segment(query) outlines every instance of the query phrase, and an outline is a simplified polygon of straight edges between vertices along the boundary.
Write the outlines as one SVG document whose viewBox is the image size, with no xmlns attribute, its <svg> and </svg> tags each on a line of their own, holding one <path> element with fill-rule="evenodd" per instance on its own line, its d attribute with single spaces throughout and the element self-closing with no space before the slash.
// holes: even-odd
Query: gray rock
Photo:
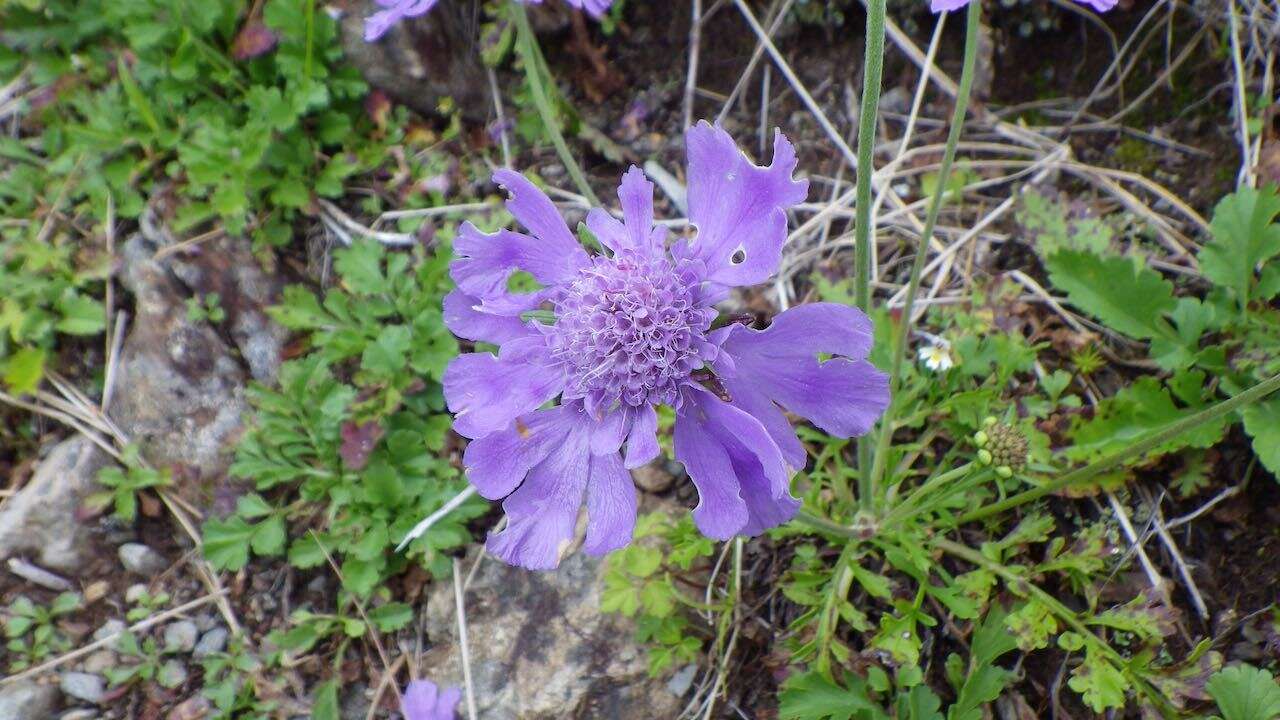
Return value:
<svg viewBox="0 0 1280 720">
<path fill-rule="evenodd" d="M 193 655 L 197 658 L 203 658 L 215 653 L 221 652 L 226 648 L 228 637 L 228 632 L 225 628 L 219 627 L 215 627 L 206 632 L 199 640 L 194 649 Z"/>
<path fill-rule="evenodd" d="M 201 479 L 217 477 L 229 467 L 234 441 L 242 430 L 241 417 L 249 410 L 243 393 L 247 375 L 219 334 L 205 322 L 191 322 L 184 302 L 186 291 L 153 256 L 158 246 L 137 235 L 124 244 L 123 253 L 125 269 L 120 279 L 135 297 L 135 320 L 122 347 L 116 382 L 120 389 L 110 413 L 123 432 L 139 443 L 145 457 L 157 466 L 177 466 Z"/>
<path fill-rule="evenodd" d="M 0 686 L 0 720 L 32 720 L 36 718 L 45 718 L 51 716 L 57 704 L 59 696 L 57 687 L 45 684 L 39 684 L 29 681 L 22 681 L 16 683 Z"/>
<path fill-rule="evenodd" d="M 99 629 L 95 631 L 93 637 L 94 641 L 101 641 L 108 637 L 124 633 L 128 626 L 123 621 L 116 619 L 112 619 L 105 622 Z"/>
<path fill-rule="evenodd" d="M 167 625 L 163 632 L 163 645 L 166 650 L 184 653 L 191 652 L 196 646 L 198 635 L 198 631 L 195 623 L 187 620 L 182 620 Z"/>
<path fill-rule="evenodd" d="M 634 641 L 634 625 L 620 615 L 600 612 L 603 561 L 578 552 L 567 557 L 556 572 L 529 572 L 489 559 L 482 564 L 466 597 L 471 669 L 478 709 L 485 720 L 560 720 L 575 717 L 597 717 L 615 720 L 647 720 L 677 716 L 680 699 L 667 690 L 665 680 L 648 678 L 647 652 Z M 461 655 L 457 642 L 452 582 L 442 582 L 432 589 L 427 606 L 427 632 L 435 647 L 423 657 L 421 674 L 445 685 L 462 685 Z"/>
<path fill-rule="evenodd" d="M 125 594 L 125 599 L 128 604 L 136 604 L 149 594 L 147 583 L 135 583 L 127 588 Z"/>
<path fill-rule="evenodd" d="M 118 659 L 115 653 L 110 650 L 100 650 L 89 655 L 82 664 L 83 671 L 95 674 L 104 674 L 106 670 L 115 667 L 118 663 Z"/>
<path fill-rule="evenodd" d="M 91 529 L 76 519 L 77 511 L 87 496 L 97 489 L 96 478 L 99 470 L 108 463 L 106 456 L 81 435 L 58 444 L 40 464 L 32 478 L 23 488 L 0 507 L 0 558 L 8 558 L 21 553 L 28 553 L 35 557 L 41 566 L 73 574 L 92 556 Z"/>
<path fill-rule="evenodd" d="M 666 684 L 667 690 L 674 696 L 679 697 L 683 697 L 690 688 L 696 676 L 698 669 L 698 665 L 692 663 L 685 666 L 675 673 Z"/>
<path fill-rule="evenodd" d="M 139 543 L 126 543 L 119 548 L 119 557 L 126 570 L 133 573 L 146 576 L 159 574 L 168 567 L 168 562 L 156 552 L 149 547 Z"/>
<path fill-rule="evenodd" d="M 93 720 L 100 717 L 95 710 L 85 708 L 69 710 L 59 716 L 59 720 Z"/>
<path fill-rule="evenodd" d="M 163 686 L 169 688 L 176 688 L 181 686 L 188 680 L 188 672 L 184 664 L 180 661 L 176 659 L 170 659 L 162 665 L 157 675 L 158 682 Z"/>
<path fill-rule="evenodd" d="M 60 688 L 65 695 L 74 699 L 90 703 L 97 704 L 102 700 L 105 693 L 105 681 L 103 677 L 95 674 L 82 672 L 66 672 L 61 675 Z"/>
</svg>

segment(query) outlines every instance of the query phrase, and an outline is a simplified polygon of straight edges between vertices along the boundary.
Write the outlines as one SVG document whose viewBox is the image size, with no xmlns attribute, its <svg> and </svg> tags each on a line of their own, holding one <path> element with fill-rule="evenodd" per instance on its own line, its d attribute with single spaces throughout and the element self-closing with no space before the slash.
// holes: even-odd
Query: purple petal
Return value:
<svg viewBox="0 0 1280 720">
<path fill-rule="evenodd" d="M 807 461 L 807 452 L 797 437 L 794 429 L 777 405 L 766 396 L 754 389 L 753 383 L 721 377 L 721 381 L 731 399 L 732 404 L 759 420 L 779 449 L 788 467 L 797 470 L 802 469 Z"/>
<path fill-rule="evenodd" d="M 459 257 L 450 264 L 450 275 L 464 292 L 486 301 L 511 294 L 507 287 L 508 279 L 518 270 L 526 271 L 541 283 L 549 286 L 571 281 L 580 269 L 589 262 L 586 253 L 575 243 L 567 247 L 543 239 L 503 229 L 493 234 L 485 234 L 468 222 L 464 222 L 454 243 L 455 252 Z"/>
<path fill-rule="evenodd" d="M 948 11 L 954 11 L 964 7 L 968 4 L 970 0 L 932 0 L 931 5 L 931 12 L 938 13 Z"/>
<path fill-rule="evenodd" d="M 657 413 L 652 405 L 646 404 L 635 413 L 627 440 L 627 446 L 625 456 L 625 468 L 630 469 L 638 468 L 654 460 L 661 453 L 657 438 Z"/>
<path fill-rule="evenodd" d="M 396 24 L 405 18 L 420 16 L 427 13 L 439 0 L 378 0 L 377 4 L 385 9 L 374 14 L 366 19 L 364 36 L 365 42 L 373 42 L 377 40 Z"/>
<path fill-rule="evenodd" d="M 758 466 L 757 474 L 772 499 L 789 494 L 789 473 L 780 451 L 759 421 L 744 411 L 722 401 L 707 391 L 688 385 L 683 392 L 684 402 L 676 419 L 674 435 L 676 459 L 682 462 L 699 492 L 700 502 L 693 512 L 695 523 L 706 536 L 718 539 L 728 539 L 748 526 L 750 515 L 738 473 L 748 458 Z"/>
<path fill-rule="evenodd" d="M 517 316 L 505 316 L 483 311 L 480 300 L 460 290 L 454 290 L 444 297 L 443 304 L 443 316 L 445 324 L 452 333 L 465 339 L 500 344 L 526 335 L 533 331 Z"/>
<path fill-rule="evenodd" d="M 619 455 L 615 452 L 607 455 L 595 455 L 591 456 L 587 494 L 588 522 L 584 550 L 591 555 L 602 555 L 630 544 L 636 523 L 637 502 L 636 491 L 630 474 L 624 467 Z"/>
<path fill-rule="evenodd" d="M 567 0 L 568 4 L 576 8 L 586 10 L 588 13 L 597 18 L 603 15 L 611 5 L 613 0 Z"/>
<path fill-rule="evenodd" d="M 567 434 L 563 442 L 556 446 L 548 456 L 531 470 L 526 479 L 502 504 L 509 523 L 502 531 L 489 536 L 486 546 L 490 553 L 509 564 L 528 569 L 554 569 L 571 541 L 590 472 L 589 432 L 584 421 Z"/>
<path fill-rule="evenodd" d="M 456 708 L 461 699 L 461 688 L 450 687 L 441 692 L 435 684 L 428 680 L 414 680 L 409 683 L 401 697 L 401 708 L 406 720 L 456 720 Z"/>
<path fill-rule="evenodd" d="M 631 416 L 630 410 L 623 407 L 618 407 L 606 413 L 603 418 L 596 422 L 591 432 L 591 450 L 594 455 L 616 454 L 623 443 L 630 426 Z"/>
<path fill-rule="evenodd" d="M 729 440 L 726 447 L 734 472 L 740 482 L 740 493 L 746 504 L 748 515 L 748 521 L 739 532 L 744 535 L 753 536 L 792 520 L 802 504 L 790 494 L 789 487 L 782 495 L 775 495 L 775 489 L 757 458 L 738 442 Z"/>
<path fill-rule="evenodd" d="M 755 284 L 766 280 L 777 268 L 787 234 L 785 209 L 806 199 L 808 183 L 791 179 L 797 160 L 792 145 L 780 132 L 775 132 L 774 153 L 770 167 L 756 167 L 740 150 L 724 129 L 702 122 L 686 132 L 688 159 L 688 202 L 690 219 L 697 227 L 697 236 L 681 253 L 705 261 L 709 281 L 727 286 Z"/>
<path fill-rule="evenodd" d="M 1078 3 L 1088 5 L 1098 12 L 1106 12 L 1115 8 L 1118 4 L 1118 0 L 1077 0 Z"/>
<path fill-rule="evenodd" d="M 559 393 L 563 386 L 563 378 L 558 370 L 541 365 L 505 362 L 488 353 L 468 353 L 454 358 L 445 370 L 442 384 L 446 401 L 450 410 L 455 414 L 454 429 L 463 436 L 477 438 L 509 427 L 515 419 L 536 409 Z"/>
<path fill-rule="evenodd" d="M 629 250 L 649 255 L 662 247 L 653 243 L 662 236 L 655 232 L 653 200 L 654 187 L 639 168 L 632 166 L 624 176 L 618 190 L 618 195 L 623 213 L 624 222 L 620 223 L 604 210 L 594 209 L 588 214 L 587 225 L 600 241 L 616 255 Z"/>
<path fill-rule="evenodd" d="M 484 498 L 497 500 L 507 496 L 522 482 L 530 470 L 545 459 L 556 446 L 560 444 L 576 424 L 576 419 L 567 416 L 562 406 L 527 414 L 514 420 L 508 428 L 471 441 L 464 452 L 463 462 L 468 479 Z"/>
<path fill-rule="evenodd" d="M 539 249 L 547 261 L 560 267 L 548 267 L 545 276 L 528 267 L 523 267 L 545 284 L 553 284 L 573 277 L 578 269 L 588 262 L 588 257 L 566 225 L 565 221 L 547 195 L 521 174 L 511 170 L 503 169 L 495 172 L 492 179 L 511 194 L 506 206 L 513 216 L 539 240 Z"/>
<path fill-rule="evenodd" d="M 851 307 L 828 303 L 818 303 L 794 308 L 777 316 L 770 327 L 760 332 L 737 325 L 721 346 L 722 351 L 732 357 L 736 368 L 736 382 L 749 383 L 751 388 L 834 435 L 845 437 L 861 435 L 868 431 L 889 404 L 888 376 L 863 359 L 871 343 L 870 323 L 861 312 Z M 828 353 L 846 356 L 819 363 L 817 353 Z"/>
</svg>

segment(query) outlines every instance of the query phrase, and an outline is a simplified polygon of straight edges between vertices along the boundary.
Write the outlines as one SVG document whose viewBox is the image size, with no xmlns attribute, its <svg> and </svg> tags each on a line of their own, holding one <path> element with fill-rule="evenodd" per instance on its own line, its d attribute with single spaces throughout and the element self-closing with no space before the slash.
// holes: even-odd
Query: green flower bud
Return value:
<svg viewBox="0 0 1280 720">
<path fill-rule="evenodd" d="M 991 452 L 986 449 L 980 449 L 977 455 L 979 462 L 984 465 L 990 465 L 993 460 L 993 456 Z"/>
<path fill-rule="evenodd" d="M 987 433 L 980 430 L 974 434 L 973 439 L 975 445 L 980 448 L 984 447 L 988 443 L 989 437 Z"/>
<path fill-rule="evenodd" d="M 1011 468 L 1007 465 L 1003 465 L 996 468 L 995 471 L 998 476 L 1005 479 L 1011 478 L 1013 476 L 1013 472 Z"/>
<path fill-rule="evenodd" d="M 1027 463 L 1028 445 L 1026 437 L 1020 432 L 1011 426 L 998 422 L 987 429 L 988 442 L 983 448 L 990 451 L 993 464 L 999 467 L 1007 467 L 1011 473 L 1019 472 L 1025 469 Z"/>
</svg>

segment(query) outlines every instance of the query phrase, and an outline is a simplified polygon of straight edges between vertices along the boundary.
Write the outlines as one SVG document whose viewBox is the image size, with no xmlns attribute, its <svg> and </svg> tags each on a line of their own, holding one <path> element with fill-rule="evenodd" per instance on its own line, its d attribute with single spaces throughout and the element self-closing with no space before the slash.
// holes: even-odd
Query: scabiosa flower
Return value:
<svg viewBox="0 0 1280 720">
<path fill-rule="evenodd" d="M 935 13 L 947 11 L 955 11 L 968 5 L 971 0 L 931 0 L 931 10 Z M 1106 12 L 1114 8 L 1118 4 L 1119 0 L 1076 0 L 1077 3 L 1090 6 L 1097 12 Z"/>
<path fill-rule="evenodd" d="M 451 274 L 458 288 L 444 299 L 445 322 L 459 337 L 499 345 L 499 352 L 462 354 L 449 364 L 442 383 L 456 432 L 472 439 L 463 457 L 467 475 L 483 497 L 503 500 L 508 525 L 488 538 L 488 550 L 508 563 L 532 569 L 553 569 L 571 540 L 584 498 L 588 516 L 584 550 L 599 555 L 629 544 L 636 519 L 636 493 L 629 472 L 658 456 L 656 404 L 675 408 L 674 449 L 701 497 L 692 515 L 701 532 L 715 539 L 758 534 L 793 517 L 800 504 L 789 492 L 790 475 L 805 464 L 806 454 L 781 408 L 803 416 L 834 436 L 865 434 L 888 405 L 888 378 L 865 360 L 872 343 L 872 324 L 859 309 L 832 303 L 807 304 L 783 312 L 763 331 L 735 323 L 718 326 L 715 306 L 734 287 L 764 282 L 776 269 L 787 234 L 786 209 L 804 200 L 808 182 L 791 178 L 797 161 L 790 141 L 777 132 L 770 166 L 754 166 L 724 130 L 702 123 L 687 132 L 689 216 L 698 234 L 666 246 L 666 228 L 654 226 L 653 185 L 635 166 L 624 175 L 618 193 L 624 217 L 621 223 L 599 208 L 590 212 L 585 224 L 608 252 L 592 256 L 582 249 L 548 197 L 520 174 L 504 169 L 493 176 L 510 194 L 507 209 L 531 234 L 502 230 L 489 236 L 468 223 L 459 228 Z M 507 281 L 517 269 L 533 276 L 543 287 L 528 293 L 510 292 Z M 536 319 L 553 314 L 551 325 Z"/>
<path fill-rule="evenodd" d="M 436 684 L 428 680 L 414 680 L 409 683 L 401 697 L 401 707 L 405 720 L 456 720 L 456 709 L 462 697 L 462 690 L 457 687 L 449 687 L 441 691 Z"/>
<path fill-rule="evenodd" d="M 364 38 L 367 42 L 373 42 L 379 39 L 395 25 L 407 18 L 423 16 L 437 4 L 439 0 L 374 0 L 383 9 L 366 18 Z M 595 17 L 601 17 L 614 0 L 564 0 L 573 7 L 585 10 Z M 543 0 L 515 0 L 524 4 L 540 4 Z"/>
</svg>

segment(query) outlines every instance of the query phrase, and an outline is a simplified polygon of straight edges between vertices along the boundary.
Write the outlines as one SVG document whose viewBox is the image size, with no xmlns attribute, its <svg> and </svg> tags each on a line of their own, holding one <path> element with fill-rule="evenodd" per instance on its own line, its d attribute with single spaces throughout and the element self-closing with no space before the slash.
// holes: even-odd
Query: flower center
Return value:
<svg viewBox="0 0 1280 720">
<path fill-rule="evenodd" d="M 673 404 L 680 384 L 713 356 L 714 348 L 704 339 L 716 312 L 697 303 L 697 277 L 692 273 L 683 273 L 666 257 L 651 258 L 625 253 L 612 258 L 598 256 L 556 302 L 557 322 L 547 336 L 553 355 L 565 366 L 569 380 L 563 397 L 570 399 L 584 398 L 589 412 L 609 410 L 617 401 L 636 408 L 646 403 Z"/>
</svg>

